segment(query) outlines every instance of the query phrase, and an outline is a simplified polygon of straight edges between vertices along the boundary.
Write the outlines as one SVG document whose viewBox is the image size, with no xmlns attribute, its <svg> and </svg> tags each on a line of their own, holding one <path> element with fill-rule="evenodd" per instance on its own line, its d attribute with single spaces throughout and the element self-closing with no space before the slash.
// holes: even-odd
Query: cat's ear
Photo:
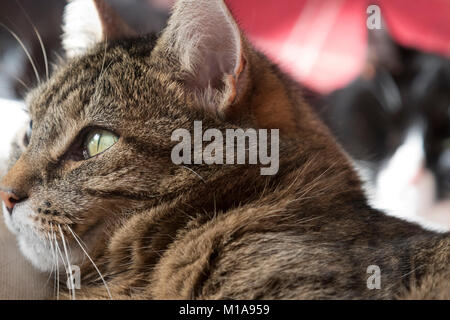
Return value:
<svg viewBox="0 0 450 320">
<path fill-rule="evenodd" d="M 221 114 L 240 97 L 245 86 L 246 68 L 246 61 L 243 40 L 238 26 L 228 9 L 223 0 L 179 0 L 175 6 L 167 27 L 160 38 L 158 46 L 175 58 L 179 62 L 183 76 L 183 81 L 189 89 L 193 91 L 200 105 L 214 112 Z"/>
<path fill-rule="evenodd" d="M 63 29 L 64 33 L 63 38 L 63 46 L 68 57 L 73 57 L 84 53 L 90 48 L 101 41 L 132 37 L 135 33 L 104 0 L 69 0 L 65 8 Z"/>
</svg>

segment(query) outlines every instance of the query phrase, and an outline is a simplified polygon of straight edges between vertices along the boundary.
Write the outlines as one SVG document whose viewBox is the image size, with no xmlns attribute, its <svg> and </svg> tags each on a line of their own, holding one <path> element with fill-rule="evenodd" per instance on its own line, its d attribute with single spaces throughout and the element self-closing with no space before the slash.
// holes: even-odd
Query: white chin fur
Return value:
<svg viewBox="0 0 450 320">
<path fill-rule="evenodd" d="M 42 240 L 35 237 L 35 241 L 31 238 L 19 235 L 18 238 L 19 247 L 23 255 L 31 262 L 33 266 L 39 270 L 44 272 L 48 272 L 52 271 L 55 265 L 55 259 L 52 254 L 50 248 L 44 244 Z"/>
<path fill-rule="evenodd" d="M 16 235 L 22 253 L 32 264 L 37 269 L 44 272 L 50 272 L 55 270 L 56 266 L 56 260 L 55 243 L 50 241 L 45 237 L 37 233 L 32 218 L 36 215 L 26 202 L 16 204 L 16 206 L 12 215 L 9 214 L 3 204 L 3 211 L 6 224 L 9 230 Z M 81 261 L 79 250 L 73 249 L 67 243 L 67 253 L 71 265 L 75 265 Z M 67 257 L 60 240 L 59 242 L 60 253 L 58 255 L 58 262 L 59 270 L 63 272 Z M 59 231 L 55 228 L 54 233 Z"/>
<path fill-rule="evenodd" d="M 1 202 L 2 204 L 2 210 L 4 218 L 5 224 L 12 234 L 17 235 L 17 231 L 15 229 L 12 225 L 12 222 L 11 217 L 6 208 L 3 202 Z"/>
<path fill-rule="evenodd" d="M 54 263 L 54 258 L 49 243 L 40 237 L 34 232 L 31 218 L 36 214 L 30 209 L 28 204 L 25 202 L 17 205 L 12 215 L 11 216 L 2 203 L 3 212 L 6 225 L 11 232 L 17 237 L 20 249 L 23 255 L 38 269 L 42 271 L 51 271 Z"/>
</svg>

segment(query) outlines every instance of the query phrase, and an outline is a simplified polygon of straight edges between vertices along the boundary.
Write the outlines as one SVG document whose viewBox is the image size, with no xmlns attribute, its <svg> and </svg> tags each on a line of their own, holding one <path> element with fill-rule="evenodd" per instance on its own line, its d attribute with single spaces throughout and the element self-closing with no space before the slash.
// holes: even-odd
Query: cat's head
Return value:
<svg viewBox="0 0 450 320">
<path fill-rule="evenodd" d="M 76 244 L 72 230 L 91 248 L 101 243 L 108 230 L 134 212 L 157 205 L 174 198 L 207 180 L 226 175 L 234 166 L 198 166 L 192 169 L 171 162 L 172 147 L 177 143 L 171 140 L 172 132 L 181 128 L 192 130 L 194 120 L 202 121 L 204 129 L 213 128 L 224 130 L 235 125 L 265 128 L 294 128 L 290 114 L 283 114 L 286 93 L 273 74 L 272 67 L 248 45 L 232 16 L 222 0 L 181 0 L 175 6 L 169 24 L 158 39 L 155 35 L 137 36 L 103 0 L 72 0 L 66 7 L 63 43 L 67 56 L 48 81 L 43 83 L 28 95 L 27 103 L 32 121 L 27 135 L 23 137 L 24 151 L 1 182 L 2 198 L 6 205 L 4 214 L 8 227 L 17 234 L 22 251 L 39 269 L 51 270 L 56 252 L 64 248 L 54 248 L 56 243 L 51 239 L 65 240 L 69 247 L 72 263 L 78 263 L 82 253 Z M 250 75 L 256 73 L 265 82 L 252 80 Z M 271 108 L 279 110 L 276 114 Z"/>
</svg>

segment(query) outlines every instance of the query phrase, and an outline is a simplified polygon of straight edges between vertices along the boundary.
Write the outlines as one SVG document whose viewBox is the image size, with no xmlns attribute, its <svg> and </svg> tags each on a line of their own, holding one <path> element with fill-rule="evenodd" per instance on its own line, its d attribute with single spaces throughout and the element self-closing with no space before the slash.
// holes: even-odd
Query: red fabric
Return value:
<svg viewBox="0 0 450 320">
<path fill-rule="evenodd" d="M 264 52 L 297 80 L 321 92 L 327 92 L 345 84 L 357 76 L 364 64 L 367 46 L 366 9 L 371 4 L 378 4 L 381 9 L 381 15 L 386 22 L 394 38 L 403 44 L 450 56 L 450 0 L 383 0 L 370 2 L 363 0 L 226 0 L 229 7 L 249 38 L 257 48 Z"/>
<path fill-rule="evenodd" d="M 450 0 L 397 0 L 393 1 L 387 0 L 383 0 L 380 5 L 381 9 L 385 16 L 390 29 L 393 35 L 397 40 L 405 45 L 421 48 L 426 51 L 436 52 L 450 57 Z"/>
</svg>

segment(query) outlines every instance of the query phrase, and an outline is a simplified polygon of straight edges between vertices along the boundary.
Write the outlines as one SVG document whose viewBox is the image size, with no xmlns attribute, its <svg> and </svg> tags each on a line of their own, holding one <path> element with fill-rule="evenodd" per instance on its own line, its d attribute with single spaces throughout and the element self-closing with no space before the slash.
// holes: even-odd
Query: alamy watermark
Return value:
<svg viewBox="0 0 450 320">
<path fill-rule="evenodd" d="M 67 269 L 67 280 L 66 284 L 68 289 L 71 290 L 77 290 L 81 289 L 81 276 L 80 267 L 76 265 L 71 265 L 69 269 L 68 271 Z"/>
<path fill-rule="evenodd" d="M 368 277 L 367 282 L 367 288 L 370 290 L 377 289 L 381 289 L 381 270 L 379 266 L 375 265 L 369 265 L 366 270 L 367 274 L 372 274 Z"/>
<path fill-rule="evenodd" d="M 380 29 L 382 28 L 381 10 L 379 6 L 377 5 L 371 5 L 367 7 L 366 13 L 369 15 L 366 21 L 366 25 L 369 30 Z"/>
<path fill-rule="evenodd" d="M 186 129 L 178 129 L 173 132 L 171 137 L 171 141 L 180 141 L 172 150 L 171 157 L 173 163 L 186 165 L 197 164 L 259 164 L 267 167 L 260 168 L 261 175 L 275 175 L 279 169 L 279 129 L 254 129 L 250 128 L 245 130 L 241 129 L 225 129 L 225 137 L 223 132 L 217 129 L 208 129 L 203 132 L 202 121 L 194 121 L 194 130 L 193 135 Z M 208 143 L 204 149 L 203 146 L 204 142 Z M 270 135 L 270 144 L 269 141 L 269 133 Z"/>
</svg>

